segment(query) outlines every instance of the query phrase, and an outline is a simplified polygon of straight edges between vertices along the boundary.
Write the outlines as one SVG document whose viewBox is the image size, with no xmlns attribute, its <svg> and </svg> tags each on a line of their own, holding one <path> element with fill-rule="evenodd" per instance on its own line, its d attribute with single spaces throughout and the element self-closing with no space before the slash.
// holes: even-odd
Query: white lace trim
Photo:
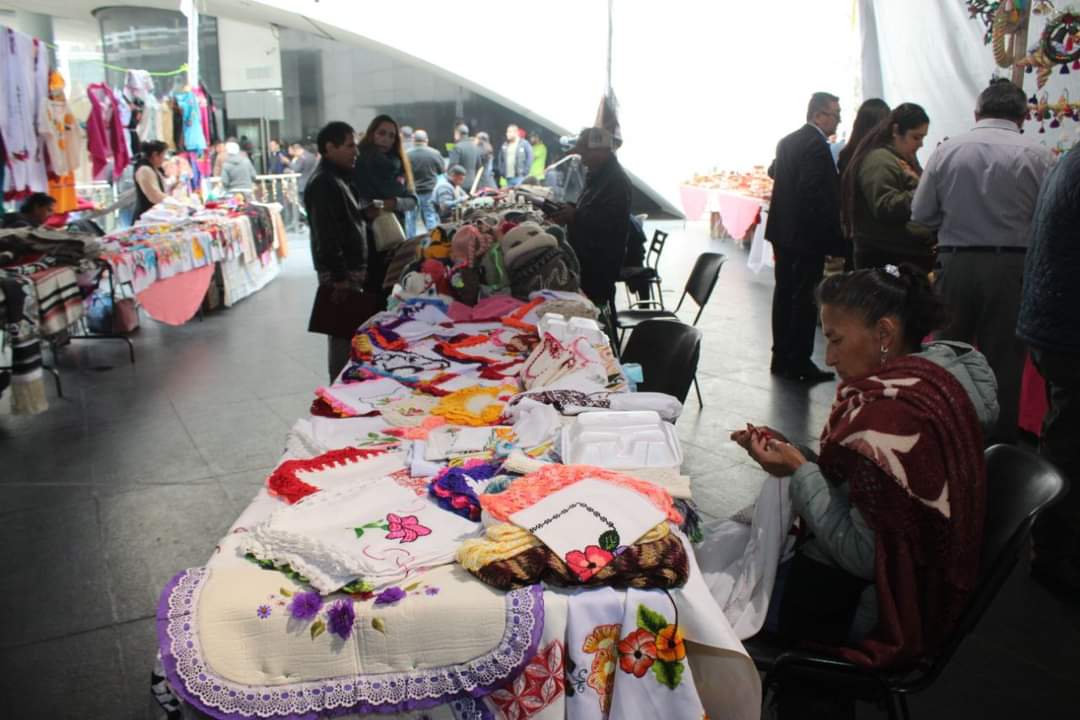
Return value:
<svg viewBox="0 0 1080 720">
<path fill-rule="evenodd" d="M 228 681 L 215 675 L 203 660 L 197 631 L 199 596 L 209 574 L 205 567 L 184 571 L 169 594 L 166 632 L 169 646 L 166 650 L 175 661 L 176 672 L 186 691 L 206 707 L 234 716 L 263 718 L 350 708 L 391 706 L 404 709 L 418 702 L 426 707 L 458 694 L 491 687 L 509 678 L 535 651 L 532 639 L 539 638 L 543 620 L 543 595 L 532 587 L 513 591 L 506 594 L 506 629 L 498 645 L 490 652 L 463 664 L 410 672 L 350 676 L 286 685 L 245 685 Z"/>
</svg>

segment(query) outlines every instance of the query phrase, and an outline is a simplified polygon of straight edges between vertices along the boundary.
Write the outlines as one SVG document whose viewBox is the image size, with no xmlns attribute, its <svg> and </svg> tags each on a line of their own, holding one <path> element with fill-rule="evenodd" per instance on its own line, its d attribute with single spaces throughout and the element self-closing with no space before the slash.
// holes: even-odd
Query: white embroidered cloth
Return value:
<svg viewBox="0 0 1080 720">
<path fill-rule="evenodd" d="M 240 541 L 242 549 L 260 559 L 287 564 L 306 578 L 322 593 L 333 592 L 359 577 L 379 588 L 399 582 L 422 569 L 452 562 L 459 543 L 478 533 L 478 525 L 455 514 L 444 511 L 426 497 L 420 497 L 387 477 L 370 483 L 314 494 L 291 506 L 280 508 L 265 522 L 255 526 Z"/>
</svg>

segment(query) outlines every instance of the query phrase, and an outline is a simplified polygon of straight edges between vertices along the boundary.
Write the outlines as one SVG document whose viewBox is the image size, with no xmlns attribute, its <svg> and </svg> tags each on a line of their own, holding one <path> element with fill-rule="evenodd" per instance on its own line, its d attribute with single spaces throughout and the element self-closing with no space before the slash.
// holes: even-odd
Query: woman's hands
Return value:
<svg viewBox="0 0 1080 720">
<path fill-rule="evenodd" d="M 764 426 L 755 426 L 748 423 L 745 430 L 734 431 L 730 437 L 746 451 L 766 472 L 776 477 L 788 477 L 807 461 L 803 454 L 788 441 L 781 433 Z"/>
</svg>

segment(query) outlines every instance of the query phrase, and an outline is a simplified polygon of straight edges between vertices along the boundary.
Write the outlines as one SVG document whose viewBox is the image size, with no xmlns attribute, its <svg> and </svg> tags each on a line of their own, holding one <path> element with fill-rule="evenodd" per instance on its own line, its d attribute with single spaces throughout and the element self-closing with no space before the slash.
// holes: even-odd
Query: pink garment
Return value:
<svg viewBox="0 0 1080 720">
<path fill-rule="evenodd" d="M 193 91 L 198 101 L 199 106 L 203 132 L 206 142 L 207 147 L 211 147 L 210 119 L 208 99 L 201 87 L 195 87 Z M 209 175 L 209 172 L 203 174 Z"/>
<path fill-rule="evenodd" d="M 495 295 L 479 300 L 476 306 L 472 307 L 456 301 L 451 304 L 447 314 L 454 322 L 476 322 L 499 321 L 503 316 L 507 315 L 526 303 L 509 295 Z"/>
<path fill-rule="evenodd" d="M 1022 380 L 1019 414 L 1019 427 L 1024 430 L 1037 436 L 1041 436 L 1042 422 L 1049 408 L 1047 399 L 1045 382 L 1028 355 L 1025 361 L 1025 365 Z"/>
<path fill-rule="evenodd" d="M 91 111 L 86 123 L 87 143 L 92 162 L 92 172 L 96 178 L 107 165 L 113 160 L 113 178 L 118 179 L 130 161 L 124 129 L 120 120 L 117 98 L 106 84 L 96 83 L 87 87 L 87 95 L 91 103 Z"/>
<path fill-rule="evenodd" d="M 174 326 L 183 325 L 196 314 L 205 296 L 213 275 L 215 264 L 209 263 L 205 266 L 187 272 L 183 272 L 166 279 L 157 281 L 141 292 L 137 296 L 144 310 L 155 320 Z"/>
</svg>

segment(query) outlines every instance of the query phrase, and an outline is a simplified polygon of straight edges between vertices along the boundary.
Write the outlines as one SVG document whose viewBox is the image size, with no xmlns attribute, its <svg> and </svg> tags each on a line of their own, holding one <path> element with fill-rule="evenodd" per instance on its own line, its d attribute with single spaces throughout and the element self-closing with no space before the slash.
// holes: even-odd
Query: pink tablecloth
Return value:
<svg viewBox="0 0 1080 720">
<path fill-rule="evenodd" d="M 715 212 L 720 214 L 725 229 L 732 238 L 743 239 L 752 225 L 759 220 L 762 206 L 767 206 L 767 201 L 725 190 L 683 185 L 680 189 L 682 206 L 688 220 L 699 220 L 704 212 Z"/>
<path fill-rule="evenodd" d="M 1022 382 L 1019 415 L 1019 424 L 1020 428 L 1037 436 L 1040 435 L 1043 418 L 1048 410 L 1048 403 L 1046 395 L 1045 381 L 1036 369 L 1029 356 L 1026 360 Z"/>
<path fill-rule="evenodd" d="M 172 325 L 182 325 L 192 318 L 198 310 L 205 296 L 213 275 L 215 264 L 210 263 L 205 266 L 155 282 L 137 295 L 138 299 L 144 310 L 155 320 Z"/>
</svg>

